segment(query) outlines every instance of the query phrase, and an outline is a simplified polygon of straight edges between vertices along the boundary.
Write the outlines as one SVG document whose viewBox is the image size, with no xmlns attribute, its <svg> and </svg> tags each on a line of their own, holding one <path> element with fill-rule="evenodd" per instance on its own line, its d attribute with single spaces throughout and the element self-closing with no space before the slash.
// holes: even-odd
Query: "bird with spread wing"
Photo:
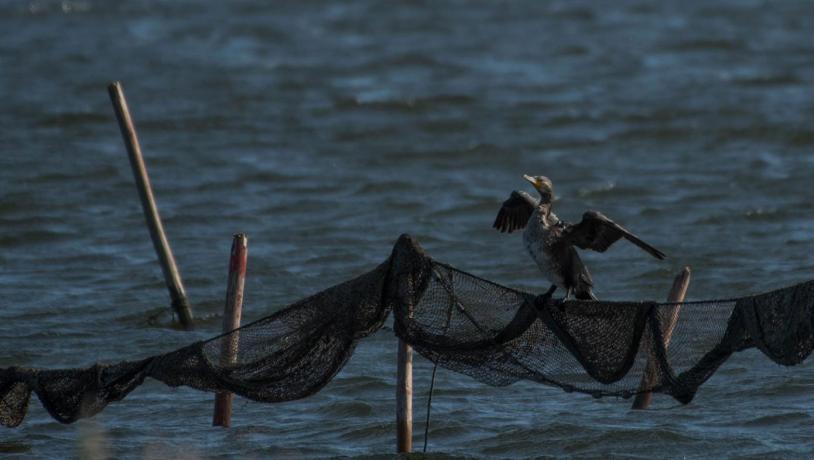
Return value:
<svg viewBox="0 0 814 460">
<path fill-rule="evenodd" d="M 588 211 L 584 213 L 581 222 L 572 224 L 561 221 L 552 211 L 553 187 L 551 180 L 544 176 L 531 176 L 522 176 L 533 185 L 540 195 L 539 201 L 524 191 L 513 191 L 499 211 L 493 226 L 501 232 L 511 232 L 524 229 L 523 237 L 524 245 L 543 273 L 553 284 L 565 290 L 567 299 L 573 295 L 576 299 L 587 300 L 597 300 L 592 290 L 593 284 L 590 273 L 580 258 L 575 247 L 603 252 L 619 239 L 624 238 L 658 259 L 664 260 L 665 254 L 643 241 L 635 235 L 597 211 Z"/>
</svg>

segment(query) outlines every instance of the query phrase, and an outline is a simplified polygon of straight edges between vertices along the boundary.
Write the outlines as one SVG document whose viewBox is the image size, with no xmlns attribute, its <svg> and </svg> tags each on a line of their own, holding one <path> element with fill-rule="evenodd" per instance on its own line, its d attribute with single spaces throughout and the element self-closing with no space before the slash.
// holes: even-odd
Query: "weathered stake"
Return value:
<svg viewBox="0 0 814 460">
<path fill-rule="evenodd" d="M 401 340 L 398 341 L 398 361 L 396 395 L 396 414 L 397 436 L 397 453 L 410 453 L 412 449 L 413 417 L 413 408 L 412 404 L 413 400 L 413 350 L 409 345 Z"/>
<path fill-rule="evenodd" d="M 685 267 L 675 279 L 667 299 L 668 302 L 683 302 L 687 291 L 691 276 L 691 271 L 689 267 Z M 671 337 L 677 322 L 681 307 L 681 304 L 674 305 L 665 325 L 664 336 L 664 347 L 667 349 L 671 340 Z M 642 391 L 653 386 L 657 374 L 656 363 L 648 360 L 638 391 Z M 652 392 L 641 392 L 637 394 L 632 405 L 632 409 L 647 409 L 652 401 Z"/>
<path fill-rule="evenodd" d="M 192 313 L 181 278 L 161 221 L 155 201 L 133 121 L 131 117 L 123 91 L 122 85 L 118 82 L 113 82 L 107 87 L 118 121 L 129 157 L 147 223 L 153 244 L 159 259 L 166 284 L 169 290 L 172 306 L 178 315 L 181 325 L 186 329 L 192 329 Z"/>
<path fill-rule="evenodd" d="M 227 333 L 240 327 L 247 261 L 247 237 L 243 234 L 235 234 L 233 240 L 230 258 L 227 293 L 223 321 L 223 332 Z M 233 394 L 227 392 L 216 393 L 213 420 L 213 426 L 220 426 L 229 427 L 231 423 L 232 405 Z M 239 331 L 223 337 L 220 359 L 220 366 L 228 366 L 237 362 L 237 356 L 239 341 Z"/>
</svg>

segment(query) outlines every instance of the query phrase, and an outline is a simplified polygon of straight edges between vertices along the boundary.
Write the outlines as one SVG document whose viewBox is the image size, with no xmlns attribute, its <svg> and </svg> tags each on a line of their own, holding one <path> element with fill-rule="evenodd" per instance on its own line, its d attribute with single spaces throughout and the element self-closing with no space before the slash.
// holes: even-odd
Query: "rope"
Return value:
<svg viewBox="0 0 814 460">
<path fill-rule="evenodd" d="M 423 453 L 427 452 L 428 437 L 428 433 L 430 424 L 431 405 L 435 379 L 438 363 L 437 359 L 434 363 L 431 380 L 429 392 L 427 402 L 427 406 L 425 426 L 424 437 L 423 449 Z"/>
</svg>

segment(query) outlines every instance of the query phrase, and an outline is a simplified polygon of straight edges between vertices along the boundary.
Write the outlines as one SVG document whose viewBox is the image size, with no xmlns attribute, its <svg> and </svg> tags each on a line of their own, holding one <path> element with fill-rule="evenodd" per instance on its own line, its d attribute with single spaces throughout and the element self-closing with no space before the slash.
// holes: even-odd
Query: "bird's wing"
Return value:
<svg viewBox="0 0 814 460">
<path fill-rule="evenodd" d="M 598 252 L 604 252 L 615 242 L 623 237 L 654 257 L 661 260 L 665 258 L 665 254 L 638 238 L 638 237 L 597 211 L 587 211 L 583 216 L 582 221 L 567 228 L 563 234 L 567 241 L 583 249 L 591 249 Z"/>
<path fill-rule="evenodd" d="M 526 227 L 528 221 L 538 203 L 532 196 L 525 192 L 521 191 L 513 191 L 510 196 L 502 205 L 494 222 L 493 227 L 502 232 L 512 232 Z"/>
</svg>

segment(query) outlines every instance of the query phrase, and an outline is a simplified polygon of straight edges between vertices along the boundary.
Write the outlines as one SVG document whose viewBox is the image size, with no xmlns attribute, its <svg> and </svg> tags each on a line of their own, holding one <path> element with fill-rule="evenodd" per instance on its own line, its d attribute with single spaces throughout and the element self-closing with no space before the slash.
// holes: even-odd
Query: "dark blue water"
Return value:
<svg viewBox="0 0 814 460">
<path fill-rule="evenodd" d="M 693 268 L 690 298 L 731 297 L 775 288 L 814 278 L 814 4 L 805 2 L 724 1 L 654 2 L 295 2 L 87 1 L 0 1 L 0 349 L 0 366 L 64 367 L 135 358 L 165 351 L 219 332 L 231 234 L 248 233 L 250 256 L 244 319 L 254 320 L 302 297 L 367 270 L 385 258 L 399 233 L 410 232 L 437 258 L 501 283 L 532 290 L 546 288 L 517 236 L 501 235 L 490 228 L 498 207 L 512 189 L 525 187 L 521 174 L 544 174 L 554 179 L 559 216 L 574 221 L 587 208 L 599 209 L 671 256 L 661 263 L 622 243 L 603 254 L 586 254 L 601 298 L 664 298 L 675 273 L 686 264 Z M 499 390 L 442 370 L 437 382 L 429 449 L 437 455 L 475 457 L 642 458 L 806 458 L 812 451 L 814 367 L 782 368 L 752 350 L 730 360 L 687 407 L 659 397 L 652 411 L 631 414 L 627 400 L 598 400 L 524 382 Z M 386 329 L 362 344 L 348 366 L 318 396 L 277 406 L 237 400 L 232 430 L 211 428 L 212 396 L 150 382 L 94 418 L 67 427 L 54 422 L 35 401 L 23 426 L 0 432 L 0 453 L 43 458 L 227 458 L 390 456 L 394 449 L 395 337 Z M 195 333 L 169 329 L 168 298 L 143 219 L 122 142 L 105 88 L 111 80 L 122 80 L 138 128 L 162 215 L 197 316 L 202 318 Z M 421 433 L 429 366 L 419 359 L 416 371 L 416 433 Z"/>
</svg>

